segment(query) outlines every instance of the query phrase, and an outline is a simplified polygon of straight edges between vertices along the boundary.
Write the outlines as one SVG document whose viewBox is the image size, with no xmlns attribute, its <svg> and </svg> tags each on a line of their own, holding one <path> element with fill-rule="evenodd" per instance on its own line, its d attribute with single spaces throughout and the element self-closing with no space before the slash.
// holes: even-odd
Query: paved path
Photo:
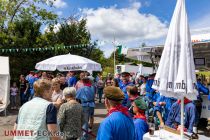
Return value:
<svg viewBox="0 0 210 140">
<path fill-rule="evenodd" d="M 9 110 L 7 115 L 5 118 L 4 113 L 0 113 L 0 139 L 3 140 L 10 140 L 13 138 L 11 137 L 5 137 L 5 130 L 12 130 L 13 128 L 14 123 L 16 119 L 16 117 L 18 113 L 18 111 L 16 110 Z M 101 121 L 105 118 L 107 112 L 104 106 L 104 104 L 98 104 L 97 102 L 95 110 L 95 117 L 94 115 L 95 122 L 94 120 L 93 134 L 97 135 L 97 131 Z M 206 135 L 207 134 L 203 132 L 205 131 L 199 131 L 200 136 L 200 140 L 210 140 L 210 134 Z M 92 140 L 96 139 L 92 137 L 91 140 Z"/>
<path fill-rule="evenodd" d="M 5 131 L 12 130 L 13 130 L 13 128 L 18 112 L 18 110 L 9 110 L 8 112 L 7 110 L 7 115 L 5 118 L 4 113 L 5 112 L 1 112 L 0 115 L 0 140 L 12 140 L 12 137 L 6 136 L 5 135 Z M 101 121 L 105 118 L 107 110 L 106 112 L 106 110 L 104 106 L 104 104 L 96 104 L 95 115 L 95 121 L 93 129 L 93 134 L 97 135 L 97 131 Z M 91 139 L 95 140 L 93 139 L 96 139 L 92 137 Z"/>
</svg>

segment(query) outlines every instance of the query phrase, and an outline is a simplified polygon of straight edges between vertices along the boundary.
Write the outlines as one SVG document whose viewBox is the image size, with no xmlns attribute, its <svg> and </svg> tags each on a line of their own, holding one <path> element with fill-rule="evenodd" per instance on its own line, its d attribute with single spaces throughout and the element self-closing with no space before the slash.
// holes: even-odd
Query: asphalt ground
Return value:
<svg viewBox="0 0 210 140">
<path fill-rule="evenodd" d="M 10 136 L 5 136 L 5 131 L 12 130 L 18 113 L 18 111 L 17 109 L 15 110 L 8 109 L 7 114 L 7 116 L 4 116 L 4 112 L 1 112 L 0 115 L 0 139 L 3 140 L 10 140 L 13 138 Z M 98 103 L 98 101 L 96 101 L 96 105 L 94 119 L 94 124 L 92 132 L 95 135 L 97 135 L 98 128 L 100 124 L 106 116 L 107 112 L 107 110 L 105 108 L 104 103 Z M 198 131 L 199 137 L 200 140 L 210 140 L 210 132 L 206 130 L 206 120 L 204 119 L 202 119 L 200 124 L 199 127 Z M 95 139 L 92 135 L 91 138 L 91 140 L 93 140 Z"/>
</svg>

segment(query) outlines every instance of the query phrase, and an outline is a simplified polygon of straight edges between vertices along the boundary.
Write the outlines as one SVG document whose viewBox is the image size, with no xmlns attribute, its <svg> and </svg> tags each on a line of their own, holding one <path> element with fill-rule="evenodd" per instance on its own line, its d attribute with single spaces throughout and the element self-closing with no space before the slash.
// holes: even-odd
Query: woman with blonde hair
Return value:
<svg viewBox="0 0 210 140">
<path fill-rule="evenodd" d="M 55 78 L 53 79 L 52 80 L 52 88 L 53 92 L 52 90 L 53 94 L 52 92 L 52 98 L 51 99 L 54 105 L 58 108 L 60 107 L 60 105 L 64 102 L 63 98 L 64 100 L 63 93 L 63 92 L 60 87 L 60 82 L 59 78 Z"/>
<path fill-rule="evenodd" d="M 18 131 L 23 130 L 27 130 L 30 132 L 38 132 L 42 134 L 47 131 L 52 133 L 54 135 L 58 132 L 57 125 L 57 111 L 56 107 L 52 104 L 51 99 L 52 92 L 51 91 L 51 87 L 52 85 L 50 81 L 45 79 L 40 79 L 34 82 L 34 89 L 35 93 L 33 99 L 27 102 L 20 108 L 18 116 L 15 124 L 14 129 Z M 48 139 L 55 140 L 60 140 L 60 138 L 56 136 L 51 136 L 53 137 L 48 136 L 40 135 L 34 133 L 30 135 L 19 135 L 14 137 L 14 140 L 19 139 L 30 139 L 37 140 L 35 139 L 50 140 Z"/>
<path fill-rule="evenodd" d="M 63 96 L 64 94 L 65 98 L 67 101 L 66 103 L 62 104 L 59 110 L 58 117 L 58 119 L 60 123 L 60 128 L 61 132 L 64 132 L 65 136 L 64 138 L 67 140 L 75 140 L 81 136 L 82 118 L 82 108 L 81 104 L 78 103 L 75 98 L 76 94 L 76 89 L 73 87 L 66 87 L 63 91 Z"/>
</svg>

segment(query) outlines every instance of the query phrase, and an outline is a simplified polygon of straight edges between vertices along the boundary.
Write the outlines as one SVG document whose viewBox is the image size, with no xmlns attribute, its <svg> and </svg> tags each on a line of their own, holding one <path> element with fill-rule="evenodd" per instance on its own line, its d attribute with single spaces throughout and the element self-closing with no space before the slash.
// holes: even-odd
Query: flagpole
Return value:
<svg viewBox="0 0 210 140">
<path fill-rule="evenodd" d="M 114 44 L 113 42 L 114 48 L 114 74 L 115 76 L 115 71 L 116 59 L 115 61 L 116 57 L 115 55 L 116 51 L 115 40 L 115 35 L 114 37 Z"/>
</svg>

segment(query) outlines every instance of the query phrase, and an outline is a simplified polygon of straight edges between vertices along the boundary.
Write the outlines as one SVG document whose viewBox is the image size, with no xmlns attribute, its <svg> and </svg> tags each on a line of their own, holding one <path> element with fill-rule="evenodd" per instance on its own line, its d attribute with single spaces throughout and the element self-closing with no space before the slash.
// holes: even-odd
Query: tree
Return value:
<svg viewBox="0 0 210 140">
<path fill-rule="evenodd" d="M 44 43 L 47 38 L 41 34 L 40 29 L 43 24 L 52 24 L 56 22 L 57 15 L 45 9 L 47 5 L 46 0 L 1 0 L 0 3 L 0 48 L 21 48 L 46 47 Z M 36 63 L 41 60 L 52 55 L 51 52 L 47 52 L 34 53 L 29 50 L 27 53 L 19 51 L 15 53 L 11 52 L 4 52 L 0 55 L 5 55 L 10 57 L 10 69 L 12 79 L 18 78 L 18 75 L 22 73 L 24 74 L 30 70 L 33 70 Z"/>
<path fill-rule="evenodd" d="M 91 43 L 91 36 L 86 26 L 86 21 L 85 19 L 79 20 L 76 19 L 72 17 L 73 18 L 69 18 L 60 24 L 60 26 L 57 32 L 54 32 L 53 30 L 54 26 L 50 27 L 49 31 L 44 34 L 49 38 L 47 39 L 51 40 L 54 44 L 52 45 L 59 44 L 63 44 L 64 46 L 75 45 L 82 45 L 86 44 L 86 46 L 84 46 L 81 48 L 77 47 L 71 48 L 72 49 L 57 52 L 56 54 L 60 54 L 69 53 L 84 56 L 88 58 L 90 57 L 94 49 L 96 49 L 97 44 L 94 42 L 95 43 Z"/>
<path fill-rule="evenodd" d="M 22 16 L 29 15 L 33 17 L 41 22 L 45 23 L 49 23 L 54 22 L 57 17 L 57 15 L 52 13 L 53 12 L 48 11 L 43 7 L 48 5 L 51 6 L 53 5 L 52 1 L 47 0 L 1 0 L 0 3 L 0 28 L 2 29 L 6 27 L 8 27 L 9 24 L 13 23 L 14 20 L 18 19 Z M 48 1 L 48 3 L 46 2 Z"/>
<path fill-rule="evenodd" d="M 103 52 L 97 46 L 97 42 L 91 42 L 91 37 L 90 33 L 87 29 L 86 24 L 86 19 L 79 20 L 71 17 L 60 23 L 61 26 L 57 32 L 53 31 L 55 23 L 57 25 L 57 16 L 51 12 L 46 10 L 39 5 L 43 3 L 46 7 L 46 0 L 0 0 L 0 48 L 14 48 L 18 50 L 20 48 L 38 48 L 53 47 L 58 46 L 63 49 L 57 49 L 49 51 L 39 51 L 38 53 L 31 50 L 27 50 L 27 52 L 20 51 L 12 52 L 0 52 L 0 55 L 5 55 L 10 57 L 10 71 L 12 79 L 17 80 L 19 74 L 26 74 L 29 70 L 33 70 L 36 63 L 47 58 L 57 55 L 69 53 L 83 56 L 91 59 L 99 63 L 101 63 L 103 68 L 110 66 L 111 60 L 105 58 Z M 49 25 L 49 30 L 42 34 L 41 29 L 45 23 Z M 80 45 L 73 48 L 64 48 L 64 46 L 71 46 L 73 45 Z M 86 44 L 85 46 L 79 47 L 82 44 Z"/>
</svg>

